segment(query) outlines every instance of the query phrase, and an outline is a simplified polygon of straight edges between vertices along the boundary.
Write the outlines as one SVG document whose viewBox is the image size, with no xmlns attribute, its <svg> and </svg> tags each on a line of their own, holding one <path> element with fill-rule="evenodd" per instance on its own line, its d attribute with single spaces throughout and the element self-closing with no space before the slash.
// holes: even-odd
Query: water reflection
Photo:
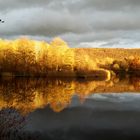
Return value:
<svg viewBox="0 0 140 140">
<path fill-rule="evenodd" d="M 126 76 L 123 78 L 113 78 L 109 81 L 88 80 L 66 79 L 41 79 L 23 78 L 5 79 L 1 79 L 0 84 L 0 109 L 7 108 L 11 108 L 11 107 L 19 111 L 23 114 L 27 114 L 39 108 L 43 108 L 47 106 L 49 106 L 53 111 L 58 112 L 62 111 L 65 108 L 69 106 L 74 95 L 78 96 L 82 104 L 85 101 L 86 97 L 92 94 L 96 93 L 100 94 L 101 93 L 111 93 L 116 92 L 114 93 L 131 92 L 139 92 L 140 90 L 140 78 L 132 76 Z"/>
</svg>

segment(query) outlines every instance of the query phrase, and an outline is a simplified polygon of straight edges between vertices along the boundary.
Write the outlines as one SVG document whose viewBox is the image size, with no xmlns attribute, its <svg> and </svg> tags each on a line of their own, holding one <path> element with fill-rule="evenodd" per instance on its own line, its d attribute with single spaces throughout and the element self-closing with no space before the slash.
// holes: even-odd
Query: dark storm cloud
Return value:
<svg viewBox="0 0 140 140">
<path fill-rule="evenodd" d="M 79 8 L 93 8 L 97 10 L 119 10 L 121 9 L 126 10 L 130 10 L 128 9 L 132 10 L 132 8 L 140 7 L 140 1 L 138 0 L 82 0 L 82 2 L 79 0 Z"/>
<path fill-rule="evenodd" d="M 140 20 L 139 16 L 140 8 L 140 0 L 70 0 L 72 1 L 66 0 L 60 0 L 62 1 L 54 0 L 23 0 L 25 1 L 19 0 L 6 0 L 4 1 L 0 1 L 0 17 L 4 19 L 5 23 L 0 25 L 0 37 L 5 37 L 9 38 L 10 37 L 23 35 L 32 36 L 43 38 L 49 38 L 59 36 L 69 41 L 83 42 L 86 41 L 94 41 L 99 40 L 104 41 L 110 39 L 118 38 L 123 39 L 140 40 L 138 36 L 140 28 Z"/>
<path fill-rule="evenodd" d="M 90 26 L 87 24 L 86 19 L 87 18 L 82 15 L 78 14 L 77 15 L 73 15 L 70 13 L 66 11 L 59 11 L 59 13 L 56 11 L 48 10 L 40 8 L 30 8 L 30 10 L 26 9 L 12 11 L 11 13 L 6 14 L 7 20 L 11 19 L 9 20 L 11 21 L 6 23 L 2 25 L 1 26 L 1 35 L 21 35 L 19 34 L 26 35 L 37 35 L 52 36 L 64 34 L 69 32 L 76 33 L 84 33 L 90 30 Z M 18 15 L 17 13 L 18 11 Z"/>
<path fill-rule="evenodd" d="M 59 0 L 61 1 L 55 0 L 22 0 L 3 0 L 5 1 L 0 1 L 0 9 L 3 10 L 18 8 L 29 7 L 47 6 L 49 5 L 50 7 L 59 8 L 65 7 L 69 9 L 73 9 L 73 8 L 78 10 L 83 9 L 89 8 L 90 7 L 94 7 L 96 9 L 105 9 L 109 10 L 112 9 L 112 10 L 124 7 L 125 8 L 139 7 L 140 3 L 140 1 L 138 0 L 70 0 L 72 1 L 66 0 Z"/>
<path fill-rule="evenodd" d="M 68 11 L 63 10 L 59 11 L 59 14 L 57 11 L 53 11 L 49 9 L 35 8 L 31 8 L 29 9 L 15 10 L 10 12 L 6 14 L 6 20 L 10 22 L 8 22 L 0 26 L 1 30 L 1 35 L 21 35 L 19 34 L 26 35 L 37 35 L 52 36 L 64 34 L 69 33 L 78 33 L 76 34 L 83 33 L 99 31 L 101 32 L 108 30 L 135 30 L 140 29 L 140 17 L 138 20 L 138 15 L 135 15 L 135 13 L 128 13 L 124 14 L 121 12 L 116 12 L 112 13 L 106 12 L 95 12 L 95 14 L 92 14 L 88 13 L 88 15 L 84 14 L 73 14 Z M 105 18 L 100 18 L 102 17 L 107 17 Z"/>
<path fill-rule="evenodd" d="M 10 11 L 10 10 L 23 8 L 38 7 L 47 5 L 52 1 L 50 0 L 1 0 L 0 3 L 0 9 L 1 13 L 3 11 Z"/>
</svg>

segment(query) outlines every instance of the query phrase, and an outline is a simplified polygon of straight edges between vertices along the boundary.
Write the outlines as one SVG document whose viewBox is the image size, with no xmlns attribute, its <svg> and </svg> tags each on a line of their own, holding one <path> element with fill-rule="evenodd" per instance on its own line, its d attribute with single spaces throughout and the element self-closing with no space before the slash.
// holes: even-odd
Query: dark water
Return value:
<svg viewBox="0 0 140 140">
<path fill-rule="evenodd" d="M 140 139 L 140 79 L 137 77 L 130 77 L 128 76 L 124 78 L 116 78 L 109 81 L 90 80 L 66 79 L 35 79 L 23 78 L 9 79 L 5 78 L 0 80 L 0 105 L 1 109 L 0 114 L 0 134 L 1 140 L 13 140 L 17 139 L 22 140 L 28 139 L 33 140 L 91 140 L 104 140 L 108 139 L 115 140 L 129 140 Z"/>
</svg>

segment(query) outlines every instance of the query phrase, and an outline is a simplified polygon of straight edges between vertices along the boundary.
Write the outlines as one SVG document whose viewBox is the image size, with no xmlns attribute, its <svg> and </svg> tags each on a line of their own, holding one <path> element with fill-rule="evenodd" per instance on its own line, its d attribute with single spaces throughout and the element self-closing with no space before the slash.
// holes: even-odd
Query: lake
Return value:
<svg viewBox="0 0 140 140">
<path fill-rule="evenodd" d="M 108 81 L 105 81 L 101 79 L 86 79 L 82 78 L 78 79 L 54 78 L 11 78 L 5 77 L 0 80 L 0 105 L 1 109 L 0 114 L 0 119 L 1 139 L 8 140 L 22 139 L 39 140 L 78 140 L 89 140 L 114 139 L 118 140 L 133 139 L 140 139 L 140 94 L 140 78 L 135 76 L 125 75 L 126 76 L 116 77 Z"/>
</svg>

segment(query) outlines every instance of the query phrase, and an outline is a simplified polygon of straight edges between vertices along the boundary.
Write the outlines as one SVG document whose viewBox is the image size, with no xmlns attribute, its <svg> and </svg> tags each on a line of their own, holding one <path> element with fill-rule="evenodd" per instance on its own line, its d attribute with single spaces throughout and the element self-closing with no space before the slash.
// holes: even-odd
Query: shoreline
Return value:
<svg viewBox="0 0 140 140">
<path fill-rule="evenodd" d="M 136 48 L 129 49 L 123 48 L 70 48 L 62 39 L 58 38 L 54 39 L 53 41 L 49 43 L 42 41 L 31 40 L 26 38 L 23 38 L 15 40 L 0 40 L 0 73 L 2 77 L 22 76 L 27 77 L 25 76 L 34 77 L 82 77 L 80 78 L 88 77 L 86 78 L 93 77 L 101 77 L 108 81 L 112 77 L 120 72 L 127 73 L 133 72 L 139 75 L 140 67 L 140 49 Z"/>
</svg>

